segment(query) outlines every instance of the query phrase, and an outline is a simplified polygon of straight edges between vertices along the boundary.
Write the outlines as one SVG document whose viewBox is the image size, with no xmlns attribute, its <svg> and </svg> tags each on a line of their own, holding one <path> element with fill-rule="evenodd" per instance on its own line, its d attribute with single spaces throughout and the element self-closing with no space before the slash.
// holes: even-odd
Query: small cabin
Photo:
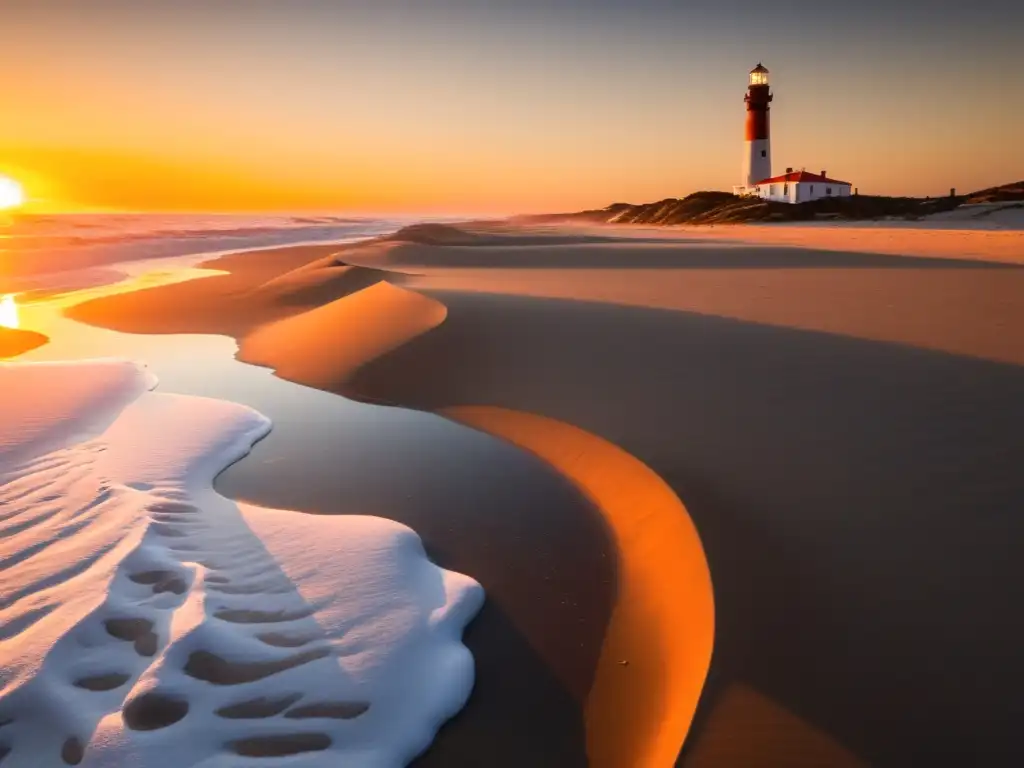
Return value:
<svg viewBox="0 0 1024 768">
<path fill-rule="evenodd" d="M 849 197 L 852 193 L 852 183 L 829 178 L 826 171 L 816 174 L 801 170 L 796 172 L 790 167 L 785 174 L 765 179 L 751 186 L 734 188 L 734 193 L 740 195 L 754 196 L 771 201 L 796 204 L 827 197 Z"/>
</svg>

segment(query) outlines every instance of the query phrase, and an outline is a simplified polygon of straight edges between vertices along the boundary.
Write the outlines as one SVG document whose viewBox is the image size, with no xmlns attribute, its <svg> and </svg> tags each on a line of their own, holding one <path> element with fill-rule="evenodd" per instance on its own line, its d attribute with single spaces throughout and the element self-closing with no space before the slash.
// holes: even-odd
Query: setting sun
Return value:
<svg viewBox="0 0 1024 768">
<path fill-rule="evenodd" d="M 0 176 L 0 209 L 7 209 L 20 206 L 24 201 L 24 193 L 21 185 L 15 180 L 9 177 L 4 176 Z"/>
</svg>

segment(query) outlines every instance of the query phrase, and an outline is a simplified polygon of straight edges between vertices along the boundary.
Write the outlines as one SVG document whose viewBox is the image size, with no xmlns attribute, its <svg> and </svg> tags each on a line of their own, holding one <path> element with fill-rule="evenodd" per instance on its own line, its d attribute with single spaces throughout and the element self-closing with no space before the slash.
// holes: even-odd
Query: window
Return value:
<svg viewBox="0 0 1024 768">
<path fill-rule="evenodd" d="M 814 186 L 812 185 L 810 185 L 810 194 L 813 195 L 814 191 Z"/>
<path fill-rule="evenodd" d="M 783 186 L 783 193 L 784 195 L 788 195 L 788 183 L 785 183 Z"/>
<path fill-rule="evenodd" d="M 766 150 L 762 150 L 761 153 L 761 157 L 764 158 L 767 156 L 767 152 Z"/>
<path fill-rule="evenodd" d="M 831 187 L 826 187 L 826 195 L 831 196 L 832 192 L 832 191 Z"/>
</svg>

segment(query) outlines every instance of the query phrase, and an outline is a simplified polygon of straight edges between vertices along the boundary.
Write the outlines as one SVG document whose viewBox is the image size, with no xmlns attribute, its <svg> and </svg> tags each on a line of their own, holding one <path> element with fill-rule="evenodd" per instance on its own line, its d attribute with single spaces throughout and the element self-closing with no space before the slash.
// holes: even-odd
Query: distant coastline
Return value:
<svg viewBox="0 0 1024 768">
<path fill-rule="evenodd" d="M 893 197 L 861 195 L 839 198 L 824 198 L 800 204 L 792 204 L 738 196 L 728 192 L 700 191 L 680 199 L 670 198 L 646 204 L 615 203 L 605 208 L 568 213 L 542 214 L 515 217 L 514 221 L 524 223 L 548 223 L 568 221 L 609 224 L 676 225 L 699 225 L 823 221 L 866 221 L 903 220 L 912 221 L 935 217 L 955 216 L 955 220 L 976 223 L 1009 214 L 1024 219 L 1024 180 L 966 194 L 935 198 Z"/>
</svg>

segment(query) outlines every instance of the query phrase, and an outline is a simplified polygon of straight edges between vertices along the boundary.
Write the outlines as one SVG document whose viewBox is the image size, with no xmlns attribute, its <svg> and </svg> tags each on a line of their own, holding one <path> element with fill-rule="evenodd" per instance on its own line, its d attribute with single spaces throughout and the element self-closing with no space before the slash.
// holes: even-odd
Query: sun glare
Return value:
<svg viewBox="0 0 1024 768">
<path fill-rule="evenodd" d="M 0 298 L 0 327 L 5 327 L 14 329 L 19 327 L 18 310 L 14 295 L 6 295 Z"/>
<path fill-rule="evenodd" d="M 0 176 L 0 210 L 14 208 L 20 206 L 24 201 L 24 193 L 21 185 L 15 180 L 6 176 Z"/>
</svg>

